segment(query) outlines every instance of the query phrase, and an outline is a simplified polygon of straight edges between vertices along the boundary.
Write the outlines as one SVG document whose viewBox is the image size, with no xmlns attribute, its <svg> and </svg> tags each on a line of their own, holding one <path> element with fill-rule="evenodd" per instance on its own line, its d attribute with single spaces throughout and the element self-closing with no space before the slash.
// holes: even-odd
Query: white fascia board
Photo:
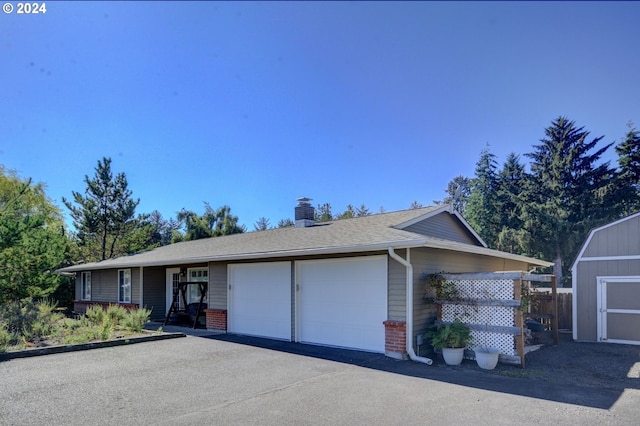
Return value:
<svg viewBox="0 0 640 426">
<path fill-rule="evenodd" d="M 607 261 L 630 260 L 640 260 L 640 255 L 616 255 L 614 256 L 604 256 L 582 257 L 579 261 Z"/>
</svg>

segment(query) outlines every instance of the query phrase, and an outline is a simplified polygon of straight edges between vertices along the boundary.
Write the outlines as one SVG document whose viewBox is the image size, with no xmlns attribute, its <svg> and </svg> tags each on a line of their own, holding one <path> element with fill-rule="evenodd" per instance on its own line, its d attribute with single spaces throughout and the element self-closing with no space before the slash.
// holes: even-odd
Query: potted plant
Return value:
<svg viewBox="0 0 640 426">
<path fill-rule="evenodd" d="M 472 336 L 469 327 L 458 319 L 456 319 L 451 323 L 438 325 L 435 331 L 428 333 L 426 337 L 431 340 L 431 343 L 434 348 L 442 350 L 443 357 L 447 365 L 458 365 L 462 362 L 465 347 L 469 344 Z"/>
<path fill-rule="evenodd" d="M 478 365 L 481 369 L 491 370 L 495 368 L 498 362 L 500 353 L 500 349 L 489 347 L 483 346 L 479 346 L 473 348 L 475 355 L 476 361 Z"/>
</svg>

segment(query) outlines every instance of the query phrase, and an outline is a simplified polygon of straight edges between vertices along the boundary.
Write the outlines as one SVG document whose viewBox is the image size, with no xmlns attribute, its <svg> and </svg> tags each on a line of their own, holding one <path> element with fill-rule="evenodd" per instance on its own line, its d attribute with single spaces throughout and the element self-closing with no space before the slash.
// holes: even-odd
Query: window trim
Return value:
<svg viewBox="0 0 640 426">
<path fill-rule="evenodd" d="M 81 273 L 80 299 L 84 301 L 91 301 L 91 271 L 85 271 Z"/>
<path fill-rule="evenodd" d="M 118 303 L 132 303 L 132 280 L 131 269 L 118 269 Z M 124 284 L 121 278 L 126 278 L 128 275 L 128 295 L 123 290 Z M 126 297 L 126 296 L 128 296 L 128 301 Z"/>
<path fill-rule="evenodd" d="M 187 281 L 192 282 L 197 282 L 199 281 L 206 282 L 208 286 L 209 282 L 209 266 L 203 267 L 193 267 L 187 269 Z M 192 303 L 199 302 L 200 299 L 199 294 L 199 289 L 197 286 L 191 285 L 187 291 L 187 303 Z M 199 280 L 198 277 L 194 278 L 190 275 L 195 271 L 202 271 L 206 272 L 206 279 Z M 208 303 L 208 288 L 203 302 Z"/>
</svg>

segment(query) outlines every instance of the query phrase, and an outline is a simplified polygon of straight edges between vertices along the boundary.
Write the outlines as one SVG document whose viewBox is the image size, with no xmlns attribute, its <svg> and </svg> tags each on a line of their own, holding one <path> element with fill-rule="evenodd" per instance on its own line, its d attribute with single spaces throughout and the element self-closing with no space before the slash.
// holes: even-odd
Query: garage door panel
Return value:
<svg viewBox="0 0 640 426">
<path fill-rule="evenodd" d="M 366 350 L 384 352 L 384 323 L 387 315 L 387 265 L 386 256 L 370 256 L 372 257 L 299 262 L 297 266 L 298 282 L 300 286 L 299 299 L 299 324 L 298 341 Z"/>
<path fill-rule="evenodd" d="M 234 333 L 290 340 L 291 336 L 291 264 L 287 262 L 229 265 L 229 281 L 231 288 L 229 295 L 229 331 Z"/>
</svg>

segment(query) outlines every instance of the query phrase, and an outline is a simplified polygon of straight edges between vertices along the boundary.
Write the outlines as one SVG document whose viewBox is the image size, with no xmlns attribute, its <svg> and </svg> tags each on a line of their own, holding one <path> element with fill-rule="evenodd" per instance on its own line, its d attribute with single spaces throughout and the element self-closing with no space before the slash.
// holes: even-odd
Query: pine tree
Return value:
<svg viewBox="0 0 640 426">
<path fill-rule="evenodd" d="M 64 278 L 54 272 L 69 260 L 69 243 L 65 235 L 62 215 L 46 196 L 43 184 L 33 184 L 31 179 L 22 179 L 12 172 L 6 172 L 4 167 L 0 167 L 0 304 L 29 297 L 51 297 Z"/>
<path fill-rule="evenodd" d="M 78 242 L 86 261 L 103 260 L 132 252 L 124 244 L 124 236 L 133 231 L 136 224 L 135 215 L 135 210 L 140 201 L 131 199 L 132 191 L 129 189 L 125 173 L 118 173 L 114 178 L 111 168 L 112 159 L 105 157 L 99 161 L 92 179 L 85 175 L 85 182 L 87 186 L 84 197 L 81 193 L 73 191 L 73 202 L 63 197 L 63 202 L 70 211 L 74 226 L 77 232 Z"/>
<path fill-rule="evenodd" d="M 630 122 L 628 132 L 624 140 L 614 149 L 618 155 L 619 174 L 618 175 L 619 202 L 621 206 L 622 213 L 626 215 L 633 213 L 640 210 L 640 132 L 635 129 Z"/>
<path fill-rule="evenodd" d="M 526 231 L 523 229 L 521 193 L 526 179 L 526 172 L 525 167 L 520 161 L 519 157 L 514 153 L 510 153 L 507 158 L 502 169 L 498 174 L 498 187 L 496 196 L 497 208 L 500 219 L 500 231 L 497 237 L 496 248 L 500 250 L 518 254 L 527 254 L 528 239 Z"/>
<path fill-rule="evenodd" d="M 184 234 L 178 232 L 174 232 L 173 242 L 206 238 L 242 233 L 246 231 L 245 227 L 238 224 L 238 216 L 231 214 L 231 208 L 225 205 L 214 210 L 208 203 L 205 203 L 205 210 L 204 215 L 200 216 L 194 212 L 184 209 L 178 213 L 177 218 L 179 223 L 184 226 L 185 230 Z"/>
<path fill-rule="evenodd" d="M 268 230 L 270 227 L 269 219 L 265 217 L 260 217 L 254 225 L 254 230 L 257 231 L 261 231 Z"/>
<path fill-rule="evenodd" d="M 476 165 L 475 176 L 472 180 L 469 201 L 465 211 L 465 217 L 470 224 L 490 247 L 495 247 L 500 229 L 500 221 L 499 212 L 497 208 L 497 197 L 498 181 L 496 169 L 496 162 L 495 155 L 491 153 L 488 148 L 482 151 L 479 160 Z"/>
<path fill-rule="evenodd" d="M 523 213 L 524 225 L 530 236 L 532 254 L 555 262 L 554 271 L 559 283 L 568 267 L 568 261 L 574 257 L 589 229 L 602 223 L 611 217 L 610 206 L 603 202 L 609 195 L 608 191 L 615 172 L 609 166 L 608 162 L 597 164 L 600 158 L 612 144 L 597 148 L 602 136 L 588 140 L 589 133 L 564 117 L 558 117 L 545 131 L 545 136 L 539 145 L 534 145 L 534 151 L 525 155 L 531 159 L 531 171 L 523 192 Z"/>
<path fill-rule="evenodd" d="M 468 178 L 461 175 L 458 175 L 449 182 L 446 190 L 444 191 L 448 194 L 443 200 L 434 200 L 432 204 L 437 205 L 450 204 L 455 211 L 465 216 L 466 210 L 470 195 L 471 187 L 471 180 Z"/>
</svg>

